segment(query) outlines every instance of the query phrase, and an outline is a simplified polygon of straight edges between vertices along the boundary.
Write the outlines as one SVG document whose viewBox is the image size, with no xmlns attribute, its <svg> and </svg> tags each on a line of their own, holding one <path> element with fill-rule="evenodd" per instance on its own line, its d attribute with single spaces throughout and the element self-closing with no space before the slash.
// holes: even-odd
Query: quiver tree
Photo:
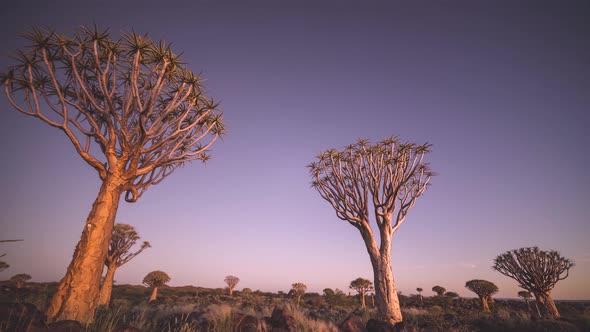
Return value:
<svg viewBox="0 0 590 332">
<path fill-rule="evenodd" d="M 236 286 L 239 282 L 240 280 L 238 277 L 231 275 L 225 277 L 224 281 L 228 286 L 229 297 L 233 295 L 233 291 Z"/>
<path fill-rule="evenodd" d="M 490 297 L 494 294 L 498 292 L 498 287 L 494 283 L 484 280 L 480 280 L 474 279 L 476 280 L 471 280 L 466 282 L 465 287 L 471 291 L 477 294 L 481 302 L 483 311 L 490 312 L 488 301 Z"/>
<path fill-rule="evenodd" d="M 422 293 L 423 289 L 419 287 L 417 288 L 416 289 L 416 290 L 419 294 L 421 304 L 423 305 L 423 298 Z"/>
<path fill-rule="evenodd" d="M 541 250 L 537 247 L 527 247 L 509 251 L 496 257 L 494 261 L 493 269 L 517 281 L 520 287 L 533 293 L 540 308 L 541 316 L 547 319 L 555 319 L 561 317 L 551 296 L 551 291 L 558 281 L 568 278 L 569 273 L 569 269 L 574 266 L 573 262 L 563 257 L 556 251 L 545 251 Z"/>
<path fill-rule="evenodd" d="M 21 113 L 37 118 L 64 133 L 82 159 L 96 170 L 102 184 L 88 216 L 82 234 L 64 278 L 60 282 L 47 310 L 48 321 L 67 320 L 92 321 L 98 300 L 99 285 L 120 198 L 123 193 L 127 202 L 136 202 L 150 186 L 158 184 L 180 167 L 190 161 L 208 159 L 207 151 L 224 129 L 218 104 L 205 95 L 202 78 L 191 71 L 165 42 L 155 42 L 146 35 L 127 34 L 115 40 L 109 32 L 83 26 L 72 38 L 52 31 L 42 31 L 35 28 L 25 36 L 29 43 L 27 49 L 17 51 L 16 59 L 17 63 L 0 76 L 0 81 L 11 105 Z"/>
<path fill-rule="evenodd" d="M 291 291 L 294 296 L 295 296 L 296 300 L 296 304 L 299 305 L 302 297 L 304 295 L 307 288 L 308 287 L 304 284 L 299 282 L 297 283 L 292 284 L 292 288 Z"/>
<path fill-rule="evenodd" d="M 168 276 L 165 272 L 157 270 L 158 271 L 153 271 L 149 273 L 145 276 L 143 280 L 143 284 L 149 287 L 153 288 L 151 295 L 148 301 L 149 302 L 155 301 L 157 297 L 158 287 L 164 286 L 168 282 L 172 279 Z"/>
<path fill-rule="evenodd" d="M 437 286 L 432 287 L 432 291 L 436 293 L 438 297 L 439 296 L 443 296 L 446 291 L 446 289 L 444 287 L 440 286 L 437 285 Z"/>
<path fill-rule="evenodd" d="M 24 285 L 26 281 L 30 280 L 32 277 L 28 274 L 17 274 L 12 277 L 11 276 L 10 282 L 11 280 L 15 284 L 17 289 L 23 288 Z"/>
<path fill-rule="evenodd" d="M 98 304 L 108 306 L 110 302 L 115 273 L 118 268 L 122 266 L 141 253 L 145 249 L 150 247 L 149 242 L 145 241 L 142 243 L 136 251 L 131 251 L 132 248 L 140 238 L 133 226 L 119 223 L 114 225 L 107 256 L 105 260 L 107 271 L 100 289 L 99 300 Z"/>
<path fill-rule="evenodd" d="M 358 278 L 352 281 L 351 282 L 349 288 L 357 291 L 361 298 L 361 307 L 364 308 L 366 307 L 365 300 L 365 295 L 370 292 L 374 290 L 374 289 L 373 285 L 371 281 L 363 278 Z"/>
<path fill-rule="evenodd" d="M 320 154 L 316 161 L 308 166 L 313 179 L 312 185 L 319 193 L 322 198 L 329 202 L 334 209 L 338 218 L 347 222 L 359 231 L 370 257 L 374 273 L 374 282 L 377 310 L 381 319 L 393 324 L 402 320 L 402 316 L 391 266 L 391 245 L 392 237 L 406 219 L 408 212 L 427 188 L 433 174 L 428 164 L 424 163 L 424 157 L 429 151 L 430 144 L 421 145 L 399 142 L 397 138 L 392 137 L 373 145 L 366 140 L 361 140 L 347 147 L 342 151 L 331 149 Z M 374 221 L 379 233 L 379 244 L 371 226 L 370 215 L 374 215 Z"/>
<path fill-rule="evenodd" d="M 330 288 L 327 288 L 323 289 L 323 295 L 328 298 L 331 297 L 333 297 L 335 294 L 334 290 L 333 290 Z"/>
<path fill-rule="evenodd" d="M 517 294 L 518 296 L 524 300 L 526 304 L 529 311 L 531 310 L 530 308 L 529 299 L 533 297 L 532 296 L 531 292 L 527 291 L 519 291 Z"/>
</svg>

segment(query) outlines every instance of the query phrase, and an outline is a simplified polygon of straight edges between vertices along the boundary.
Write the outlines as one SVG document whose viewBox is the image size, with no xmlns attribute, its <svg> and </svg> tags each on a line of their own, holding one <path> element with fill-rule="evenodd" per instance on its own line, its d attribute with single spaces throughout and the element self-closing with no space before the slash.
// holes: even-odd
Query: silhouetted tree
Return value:
<svg viewBox="0 0 590 332">
<path fill-rule="evenodd" d="M 299 282 L 297 283 L 292 284 L 292 288 L 291 290 L 296 299 L 296 304 L 299 305 L 300 303 L 301 297 L 304 295 L 307 288 L 306 284 L 300 283 Z"/>
<path fill-rule="evenodd" d="M 323 291 L 323 295 L 326 297 L 331 297 L 335 295 L 334 289 L 333 291 L 331 288 L 325 288 Z"/>
<path fill-rule="evenodd" d="M 422 293 L 423 289 L 419 287 L 420 288 L 416 288 L 417 292 L 418 291 L 420 299 L 421 304 L 423 305 L 423 298 Z"/>
<path fill-rule="evenodd" d="M 115 273 L 118 268 L 122 266 L 141 253 L 145 249 L 150 247 L 149 242 L 144 241 L 136 251 L 131 252 L 131 249 L 140 238 L 133 226 L 119 223 L 114 225 L 113 232 L 110 242 L 109 248 L 105 263 L 107 270 L 99 295 L 99 305 L 103 305 L 108 306 L 110 302 Z"/>
<path fill-rule="evenodd" d="M 48 321 L 72 319 L 83 322 L 91 322 L 98 302 L 99 285 L 121 195 L 125 193 L 126 202 L 136 202 L 149 186 L 159 183 L 181 166 L 193 160 L 208 160 L 206 152 L 224 130 L 221 114 L 216 103 L 205 95 L 202 79 L 187 67 L 165 42 L 155 42 L 146 35 L 127 34 L 115 40 L 108 31 L 102 31 L 95 27 L 84 27 L 71 37 L 51 31 L 42 31 L 35 28 L 25 36 L 31 45 L 25 50 L 17 52 L 15 65 L 0 77 L 0 81 L 11 105 L 22 113 L 37 118 L 64 133 L 83 160 L 96 170 L 102 184 L 86 221 L 82 234 L 64 278 L 60 282 L 47 311 Z"/>
<path fill-rule="evenodd" d="M 9 279 L 17 285 L 15 286 L 19 289 L 24 287 L 25 282 L 31 279 L 31 276 L 28 274 L 17 274 L 10 278 L 12 279 Z"/>
<path fill-rule="evenodd" d="M 374 290 L 374 288 L 372 282 L 366 279 L 362 278 L 358 278 L 350 282 L 349 288 L 357 291 L 361 298 L 361 307 L 364 308 L 366 307 L 365 300 L 365 295 L 370 292 Z"/>
<path fill-rule="evenodd" d="M 240 280 L 239 278 L 235 276 L 230 275 L 225 277 L 224 281 L 228 286 L 229 296 L 232 296 L 233 294 L 233 290 Z"/>
<path fill-rule="evenodd" d="M 489 297 L 498 292 L 498 287 L 494 283 L 484 280 L 480 280 L 476 279 L 472 280 L 466 282 L 465 287 L 473 292 L 477 294 L 482 304 L 482 310 L 488 312 L 490 311 L 488 303 Z"/>
<path fill-rule="evenodd" d="M 376 303 L 380 318 L 390 323 L 401 322 L 402 316 L 391 267 L 391 245 L 392 237 L 406 219 L 408 212 L 426 189 L 433 174 L 428 164 L 424 163 L 424 157 L 429 151 L 430 144 L 421 145 L 399 142 L 397 138 L 392 137 L 372 146 L 367 140 L 361 140 L 340 151 L 331 149 L 320 154 L 316 161 L 308 166 L 313 179 L 312 186 L 319 192 L 320 196 L 331 204 L 340 219 L 346 221 L 360 232 L 371 260 L 373 268 Z M 370 223 L 371 209 L 379 232 L 379 246 Z"/>
<path fill-rule="evenodd" d="M 252 292 L 253 291 L 249 288 L 243 288 L 242 293 L 245 294 L 251 294 Z"/>
<path fill-rule="evenodd" d="M 437 285 L 437 286 L 432 287 L 432 291 L 434 292 L 439 296 L 443 296 L 446 291 L 447 290 L 443 287 Z"/>
<path fill-rule="evenodd" d="M 149 287 L 154 288 L 148 302 L 151 302 L 157 299 L 158 286 L 159 287 L 163 286 L 172 279 L 163 271 L 156 270 L 149 273 L 145 276 L 143 280 L 143 284 Z"/>
<path fill-rule="evenodd" d="M 454 298 L 458 298 L 459 296 L 459 294 L 455 292 L 451 291 L 444 293 L 444 296 L 448 297 L 452 299 Z"/>
<path fill-rule="evenodd" d="M 536 303 L 540 306 L 541 316 L 547 319 L 558 319 L 560 315 L 551 296 L 551 291 L 558 281 L 568 278 L 569 273 L 569 269 L 574 266 L 573 262 L 563 257 L 556 251 L 545 251 L 541 250 L 537 247 L 528 247 L 509 251 L 496 257 L 494 261 L 493 269 L 517 281 L 520 287 L 533 293 L 536 299 Z"/>
</svg>

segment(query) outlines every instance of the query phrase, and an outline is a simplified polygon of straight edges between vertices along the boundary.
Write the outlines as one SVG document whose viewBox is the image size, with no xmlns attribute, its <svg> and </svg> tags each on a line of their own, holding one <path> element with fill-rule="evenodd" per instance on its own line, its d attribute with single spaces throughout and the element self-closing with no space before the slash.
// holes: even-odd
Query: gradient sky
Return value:
<svg viewBox="0 0 590 332">
<path fill-rule="evenodd" d="M 293 282 L 304 282 L 312 292 L 328 287 L 348 290 L 348 283 L 358 276 L 372 279 L 372 267 L 357 229 L 338 219 L 329 204 L 310 188 L 306 166 L 322 149 L 343 147 L 361 137 L 376 141 L 392 135 L 417 143 L 429 142 L 434 145 L 429 160 L 438 175 L 394 237 L 392 260 L 398 289 L 408 294 L 439 284 L 464 296 L 474 296 L 463 287 L 468 279 L 488 279 L 500 287 L 499 297 L 516 297 L 516 282 L 490 269 L 494 258 L 507 250 L 528 246 L 557 250 L 577 263 L 568 279 L 559 283 L 553 292 L 556 299 L 590 299 L 590 175 L 586 168 L 590 163 L 590 43 L 590 3 L 586 1 L 212 1 L 33 1 L 4 3 L 0 12 L 0 69 L 12 63 L 9 57 L 26 42 L 16 34 L 27 31 L 31 25 L 50 26 L 65 34 L 93 21 L 117 35 L 132 30 L 168 40 L 193 70 L 203 71 L 211 95 L 221 100 L 229 130 L 225 138 L 214 145 L 211 162 L 188 164 L 159 185 L 150 188 L 137 204 L 121 203 L 117 221 L 131 224 L 154 246 L 120 269 L 115 278 L 118 283 L 140 284 L 144 274 L 156 269 L 168 272 L 174 285 L 224 287 L 223 278 L 230 273 L 241 278 L 239 286 L 266 291 L 288 290 Z M 15 112 L 2 94 L 0 98 L 0 239 L 21 238 L 25 242 L 0 244 L 0 252 L 12 268 L 0 273 L 0 280 L 21 272 L 31 274 L 34 281 L 57 281 L 64 274 L 100 184 L 96 173 L 78 157 L 65 135 L 38 120 Z"/>
</svg>

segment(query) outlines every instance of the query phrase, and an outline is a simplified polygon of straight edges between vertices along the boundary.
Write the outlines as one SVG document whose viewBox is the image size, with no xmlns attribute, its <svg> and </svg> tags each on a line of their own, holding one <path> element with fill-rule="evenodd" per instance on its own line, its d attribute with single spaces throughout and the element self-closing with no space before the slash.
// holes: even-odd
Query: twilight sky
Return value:
<svg viewBox="0 0 590 332">
<path fill-rule="evenodd" d="M 427 295 L 436 284 L 465 296 L 473 296 L 463 285 L 470 279 L 488 279 L 500 287 L 499 297 L 516 297 L 516 282 L 490 269 L 494 258 L 507 250 L 528 246 L 554 249 L 577 262 L 568 279 L 559 283 L 553 293 L 556 299 L 590 299 L 590 175 L 586 168 L 590 163 L 590 45 L 588 41 L 590 5 L 587 1 L 257 1 L 51 1 L 6 2 L 0 12 L 0 69 L 12 63 L 9 56 L 27 43 L 17 35 L 33 26 L 50 26 L 67 35 L 82 25 L 94 22 L 116 35 L 133 30 L 170 41 L 194 71 L 203 71 L 211 95 L 222 101 L 229 134 L 214 145 L 211 162 L 189 164 L 146 193 L 136 204 L 121 203 L 117 221 L 132 224 L 152 247 L 116 272 L 117 283 L 140 284 L 143 276 L 154 269 L 169 272 L 173 284 L 223 288 L 226 274 L 238 275 L 241 287 L 267 291 L 288 290 L 293 282 L 306 283 L 311 292 L 328 287 L 348 290 L 348 283 L 357 277 L 372 278 L 372 268 L 361 238 L 354 228 L 337 218 L 329 204 L 310 188 L 306 166 L 322 149 L 339 148 L 364 137 L 374 142 L 394 134 L 407 141 L 434 144 L 429 160 L 437 174 L 432 186 L 418 202 L 393 240 L 393 270 L 399 290 L 408 295 L 421 286 Z M 22 238 L 25 242 L 0 244 L 0 252 L 11 267 L 0 274 L 0 280 L 21 272 L 33 275 L 33 281 L 56 281 L 62 278 L 100 184 L 97 174 L 78 156 L 64 134 L 35 119 L 12 110 L 3 94 L 0 99 L 0 239 Z"/>
</svg>

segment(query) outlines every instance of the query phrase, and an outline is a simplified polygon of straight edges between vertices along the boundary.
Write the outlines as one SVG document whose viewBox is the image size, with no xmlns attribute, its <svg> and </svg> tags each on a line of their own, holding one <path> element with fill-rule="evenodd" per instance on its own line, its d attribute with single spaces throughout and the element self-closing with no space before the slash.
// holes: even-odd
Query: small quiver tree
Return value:
<svg viewBox="0 0 590 332">
<path fill-rule="evenodd" d="M 296 300 L 296 304 L 299 305 L 302 297 L 304 295 L 307 288 L 308 287 L 304 284 L 299 282 L 297 283 L 292 284 L 292 288 L 291 291 L 294 296 L 295 296 Z"/>
<path fill-rule="evenodd" d="M 115 273 L 117 269 L 127 263 L 147 248 L 151 247 L 148 241 L 144 241 L 136 251 L 130 251 L 140 238 L 134 227 L 130 225 L 118 223 L 113 226 L 113 233 L 110 241 L 109 250 L 105 262 L 107 270 L 99 295 L 99 305 L 109 306 L 114 280 Z"/>
<path fill-rule="evenodd" d="M 493 269 L 517 281 L 520 287 L 533 293 L 536 299 L 536 303 L 539 307 L 540 313 L 543 318 L 550 319 L 555 319 L 561 317 L 551 296 L 551 291 L 555 286 L 558 281 L 566 279 L 569 275 L 569 269 L 575 266 L 573 262 L 563 257 L 556 251 L 545 251 L 541 250 L 537 247 L 527 247 L 509 251 L 496 257 L 494 261 Z"/>
<path fill-rule="evenodd" d="M 498 292 L 498 287 L 494 283 L 484 280 L 479 280 L 471 280 L 466 282 L 465 287 L 471 291 L 477 294 L 481 302 L 483 311 L 490 312 L 490 309 L 488 303 L 489 298 L 494 294 Z"/>
<path fill-rule="evenodd" d="M 153 288 L 151 295 L 148 302 L 155 301 L 157 297 L 158 287 L 164 286 L 168 282 L 172 279 L 168 276 L 165 272 L 157 270 L 158 271 L 153 271 L 149 273 L 145 276 L 143 280 L 143 284 L 149 287 Z"/>
<path fill-rule="evenodd" d="M 229 297 L 230 296 L 232 296 L 234 288 L 236 287 L 240 280 L 238 277 L 231 275 L 225 277 L 224 281 L 228 286 Z"/>
<path fill-rule="evenodd" d="M 429 144 L 421 145 L 401 142 L 394 136 L 373 145 L 366 140 L 360 140 L 355 144 L 350 145 L 341 151 L 330 149 L 317 156 L 317 160 L 308 166 L 312 179 L 312 185 L 324 200 L 328 201 L 335 211 L 338 218 L 350 224 L 358 230 L 363 240 L 371 261 L 374 275 L 375 299 L 379 319 L 392 324 L 402 321 L 402 315 L 391 264 L 391 248 L 393 235 L 405 221 L 410 210 L 429 185 L 433 173 L 424 159 L 430 148 Z M 376 224 L 379 238 L 375 237 L 374 228 Z M 374 221 L 369 220 L 372 214 Z"/>
<path fill-rule="evenodd" d="M 370 292 L 374 290 L 374 288 L 372 282 L 366 279 L 362 278 L 358 278 L 352 281 L 351 282 L 349 288 L 358 291 L 356 292 L 360 295 L 361 301 L 361 306 L 362 308 L 366 308 L 365 299 L 365 295 Z"/>
<path fill-rule="evenodd" d="M 517 295 L 524 300 L 526 304 L 529 311 L 531 310 L 530 306 L 529 299 L 532 298 L 532 295 L 530 291 L 519 291 Z"/>
<path fill-rule="evenodd" d="M 25 282 L 31 279 L 31 276 L 27 274 L 17 274 L 10 278 L 10 280 L 16 285 L 16 288 L 20 289 L 24 287 Z"/>
<path fill-rule="evenodd" d="M 437 285 L 437 286 L 432 287 L 432 291 L 436 293 L 438 297 L 439 296 L 443 296 L 446 291 L 447 290 L 443 287 Z"/>
<path fill-rule="evenodd" d="M 423 298 L 422 293 L 423 289 L 419 287 L 417 288 L 416 289 L 416 290 L 419 294 L 420 301 L 421 305 L 425 304 L 423 302 Z"/>
<path fill-rule="evenodd" d="M 127 34 L 120 38 L 113 38 L 109 32 L 93 27 L 83 27 L 71 37 L 50 30 L 44 31 L 34 28 L 31 33 L 24 35 L 30 44 L 25 50 L 17 52 L 16 63 L 0 76 L 0 82 L 11 106 L 20 112 L 38 119 L 63 132 L 82 159 L 96 171 L 102 183 L 88 216 L 71 262 L 54 295 L 47 310 L 48 321 L 75 320 L 85 323 L 92 322 L 98 302 L 100 281 L 120 199 L 123 194 L 127 202 L 136 202 L 149 187 L 160 183 L 182 165 L 195 160 L 207 161 L 209 148 L 224 130 L 221 114 L 217 103 L 205 95 L 202 79 L 187 67 L 165 42 L 155 42 L 146 35 Z"/>
</svg>

